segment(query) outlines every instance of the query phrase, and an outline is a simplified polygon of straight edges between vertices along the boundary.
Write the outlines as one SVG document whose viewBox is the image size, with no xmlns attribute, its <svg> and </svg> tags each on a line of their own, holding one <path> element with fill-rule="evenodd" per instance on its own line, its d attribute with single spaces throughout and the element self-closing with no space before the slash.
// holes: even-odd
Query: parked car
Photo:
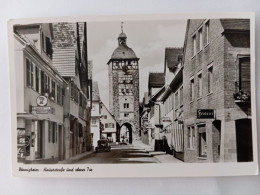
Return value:
<svg viewBox="0 0 260 195">
<path fill-rule="evenodd" d="M 106 152 L 110 152 L 111 148 L 111 147 L 107 139 L 101 139 L 103 140 L 98 140 L 97 145 L 95 148 L 95 152 L 106 151 Z"/>
</svg>

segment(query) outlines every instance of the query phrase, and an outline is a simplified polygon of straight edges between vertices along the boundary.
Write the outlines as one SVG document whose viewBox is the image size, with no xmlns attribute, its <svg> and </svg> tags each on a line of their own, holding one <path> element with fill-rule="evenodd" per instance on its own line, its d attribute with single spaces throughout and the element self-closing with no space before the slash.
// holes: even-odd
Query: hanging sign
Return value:
<svg viewBox="0 0 260 195">
<path fill-rule="evenodd" d="M 215 119 L 215 110 L 213 109 L 197 109 L 197 119 Z"/>
<path fill-rule="evenodd" d="M 46 106 L 48 102 L 48 101 L 47 97 L 43 96 L 38 96 L 36 100 L 37 105 L 40 106 Z"/>
</svg>

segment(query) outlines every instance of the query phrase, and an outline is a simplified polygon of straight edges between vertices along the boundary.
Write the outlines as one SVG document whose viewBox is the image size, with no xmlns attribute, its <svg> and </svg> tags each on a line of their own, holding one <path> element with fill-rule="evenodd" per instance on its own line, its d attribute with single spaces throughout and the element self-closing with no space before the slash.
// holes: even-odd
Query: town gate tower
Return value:
<svg viewBox="0 0 260 195">
<path fill-rule="evenodd" d="M 117 137 L 117 141 L 125 141 L 131 143 L 133 139 L 133 135 L 137 135 L 140 128 L 139 119 L 139 67 L 138 65 L 139 59 L 131 48 L 127 46 L 127 36 L 123 31 L 123 27 L 121 23 L 121 32 L 118 38 L 118 47 L 114 51 L 111 58 L 108 62 L 109 86 L 109 107 L 110 111 L 115 118 L 118 123 Z"/>
</svg>

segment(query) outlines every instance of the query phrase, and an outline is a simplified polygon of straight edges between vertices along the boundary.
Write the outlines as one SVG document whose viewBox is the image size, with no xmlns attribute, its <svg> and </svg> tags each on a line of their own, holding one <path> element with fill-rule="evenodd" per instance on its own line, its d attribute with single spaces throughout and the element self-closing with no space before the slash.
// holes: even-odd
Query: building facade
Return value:
<svg viewBox="0 0 260 195">
<path fill-rule="evenodd" d="M 174 157 L 179 159 L 183 161 L 184 159 L 184 144 L 183 139 L 184 141 L 183 120 L 183 62 L 182 64 L 183 56 L 183 48 L 166 48 L 165 51 L 164 76 L 165 74 L 165 91 L 160 99 L 163 103 L 162 116 L 161 118 L 165 135 L 167 139 L 167 143 Z"/>
<path fill-rule="evenodd" d="M 64 97 L 62 92 L 67 86 L 67 82 L 63 79 L 52 65 L 52 41 L 53 37 L 51 24 L 33 24 L 29 25 L 14 26 L 14 38 L 16 77 L 17 119 L 17 142 L 18 162 L 30 163 L 41 162 L 55 162 L 64 158 L 65 149 L 63 140 L 64 134 L 63 117 L 64 111 L 63 107 L 64 101 Z"/>
<path fill-rule="evenodd" d="M 129 138 L 129 143 L 132 143 L 132 136 L 134 132 L 138 132 L 140 128 L 139 119 L 139 67 L 138 63 L 139 59 L 133 50 L 127 46 L 127 38 L 126 34 L 122 31 L 118 38 L 118 46 L 113 53 L 110 60 L 108 62 L 109 86 L 109 108 L 112 115 L 114 116 L 120 127 L 126 126 L 130 131 Z M 117 141 L 120 141 L 120 131 L 117 134 Z"/>
<path fill-rule="evenodd" d="M 97 141 L 101 139 L 101 105 L 101 101 L 99 93 L 98 83 L 97 82 L 93 82 L 92 87 L 92 101 L 91 118 L 91 131 L 93 142 L 94 149 L 97 145 Z"/>
<path fill-rule="evenodd" d="M 145 101 L 144 106 L 144 115 L 142 120 L 145 120 L 144 123 L 142 139 L 147 142 L 150 146 L 154 147 L 154 150 L 157 151 L 164 150 L 163 147 L 161 134 L 163 126 L 162 125 L 161 116 L 163 107 L 163 103 L 160 99 L 165 90 L 164 83 L 165 85 L 165 80 L 164 73 L 154 72 L 150 72 L 148 78 L 148 89 L 147 98 L 146 96 L 144 97 Z M 146 116 L 147 118 L 147 123 L 146 120 Z"/>
<path fill-rule="evenodd" d="M 100 105 L 101 115 L 100 119 L 101 121 L 100 125 L 101 137 L 103 139 L 107 139 L 111 142 L 116 142 L 117 138 L 116 138 L 118 130 L 118 124 L 114 117 L 109 111 L 103 102 L 101 102 Z"/>
<path fill-rule="evenodd" d="M 213 19 L 207 20 L 202 19 L 200 20 L 188 20 L 184 49 L 183 88 L 184 92 L 183 97 L 184 143 L 184 162 L 236 162 L 253 161 L 252 144 L 251 112 L 250 89 L 250 21 L 246 19 Z"/>
<path fill-rule="evenodd" d="M 86 23 L 53 23 L 53 30 L 54 37 L 53 42 L 53 65 L 68 84 L 68 86 L 64 91 L 64 116 L 65 138 L 65 159 L 69 158 L 92 148 L 90 127 L 91 113 L 91 97 L 92 83 L 89 77 L 89 70 L 87 56 L 87 37 L 86 33 L 87 29 Z"/>
</svg>

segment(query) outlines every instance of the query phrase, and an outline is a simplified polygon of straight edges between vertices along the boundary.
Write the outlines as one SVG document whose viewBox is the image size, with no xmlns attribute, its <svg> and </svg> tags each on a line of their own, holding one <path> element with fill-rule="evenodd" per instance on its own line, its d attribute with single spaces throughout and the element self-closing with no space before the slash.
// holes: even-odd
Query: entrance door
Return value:
<svg viewBox="0 0 260 195">
<path fill-rule="evenodd" d="M 246 162 L 253 161 L 253 157 L 252 138 L 252 131 L 251 120 L 249 119 L 241 119 L 236 121 L 236 134 L 237 152 L 237 161 L 240 162 Z"/>
</svg>

